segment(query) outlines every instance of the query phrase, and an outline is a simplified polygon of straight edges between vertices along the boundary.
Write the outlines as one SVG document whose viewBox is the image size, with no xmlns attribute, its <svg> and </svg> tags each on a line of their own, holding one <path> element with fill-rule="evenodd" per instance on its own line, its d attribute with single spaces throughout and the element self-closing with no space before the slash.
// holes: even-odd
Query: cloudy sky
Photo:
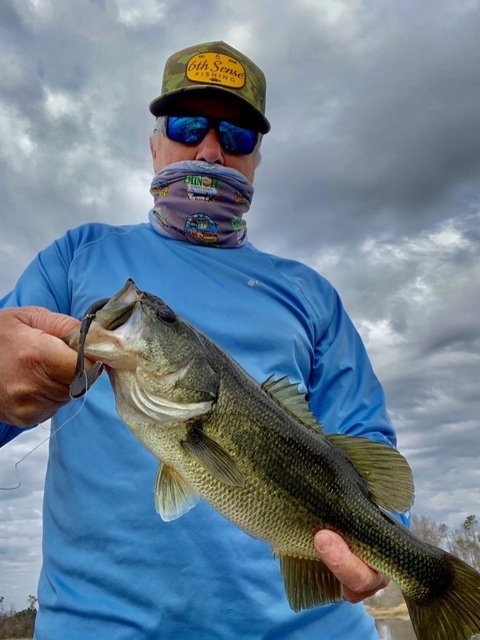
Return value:
<svg viewBox="0 0 480 640">
<path fill-rule="evenodd" d="M 0 297 L 7 292 L 35 253 L 69 228 L 88 221 L 103 220 L 119 224 L 145 220 L 151 202 L 148 188 L 152 176 L 147 138 L 154 124 L 146 106 L 159 92 L 164 61 L 173 51 L 198 42 L 222 39 L 249 54 L 265 71 L 269 84 L 267 111 L 273 129 L 263 142 L 263 159 L 255 180 L 256 194 L 248 219 L 251 240 L 261 248 L 305 261 L 333 281 L 362 336 L 387 394 L 389 409 L 398 431 L 400 447 L 409 459 L 416 479 L 416 511 L 456 528 L 469 513 L 480 517 L 480 223 L 480 8 L 478 0 L 238 0 L 0 0 Z M 22 487 L 0 493 L 0 596 L 20 609 L 35 590 L 40 561 L 42 483 L 48 446 L 42 445 L 18 466 Z M 18 483 L 14 464 L 49 435 L 40 427 L 0 451 L 0 487 L 10 487 Z"/>
</svg>

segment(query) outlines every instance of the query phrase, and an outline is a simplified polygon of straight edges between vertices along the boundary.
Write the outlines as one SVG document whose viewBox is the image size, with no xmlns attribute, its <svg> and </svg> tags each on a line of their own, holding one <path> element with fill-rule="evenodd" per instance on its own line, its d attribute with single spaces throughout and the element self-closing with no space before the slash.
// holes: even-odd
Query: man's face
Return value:
<svg viewBox="0 0 480 640">
<path fill-rule="evenodd" d="M 157 173 L 166 166 L 172 163 L 185 160 L 201 160 L 211 163 L 215 163 L 238 170 L 252 183 L 259 160 L 259 151 L 257 147 L 251 154 L 243 155 L 226 152 L 222 149 L 216 130 L 212 128 L 201 142 L 193 145 L 175 142 L 169 139 L 160 131 L 155 131 L 150 138 L 150 146 L 153 162 L 154 171 Z M 175 111 L 179 113 L 185 112 L 228 120 L 233 120 L 243 126 L 245 115 L 240 106 L 222 99 L 209 97 L 207 99 L 192 95 L 182 97 L 176 105 Z M 248 128 L 250 123 L 245 122 L 244 126 Z"/>
</svg>

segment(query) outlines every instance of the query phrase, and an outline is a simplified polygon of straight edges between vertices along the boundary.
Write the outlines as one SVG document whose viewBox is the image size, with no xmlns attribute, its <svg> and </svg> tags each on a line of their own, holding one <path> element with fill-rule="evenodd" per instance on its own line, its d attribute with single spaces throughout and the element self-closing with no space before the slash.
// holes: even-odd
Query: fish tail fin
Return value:
<svg viewBox="0 0 480 640">
<path fill-rule="evenodd" d="M 464 562 L 452 555 L 446 553 L 444 560 L 451 578 L 447 587 L 434 596 L 420 600 L 404 595 L 416 636 L 424 640 L 470 640 L 474 634 L 480 633 L 480 574 Z"/>
</svg>

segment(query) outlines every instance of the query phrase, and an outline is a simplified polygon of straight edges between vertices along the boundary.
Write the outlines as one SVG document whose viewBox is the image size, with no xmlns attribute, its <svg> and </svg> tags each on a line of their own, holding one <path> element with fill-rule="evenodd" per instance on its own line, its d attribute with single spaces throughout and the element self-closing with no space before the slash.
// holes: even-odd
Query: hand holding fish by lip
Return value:
<svg viewBox="0 0 480 640">
<path fill-rule="evenodd" d="M 19 427 L 28 427 L 48 419 L 54 415 L 58 409 L 70 400 L 69 387 L 75 368 L 77 354 L 66 345 L 60 338 L 78 328 L 79 324 L 78 320 L 66 315 L 51 312 L 41 307 L 24 307 L 4 310 L 0 312 L 0 349 L 2 365 L 0 369 L 0 421 Z"/>
</svg>

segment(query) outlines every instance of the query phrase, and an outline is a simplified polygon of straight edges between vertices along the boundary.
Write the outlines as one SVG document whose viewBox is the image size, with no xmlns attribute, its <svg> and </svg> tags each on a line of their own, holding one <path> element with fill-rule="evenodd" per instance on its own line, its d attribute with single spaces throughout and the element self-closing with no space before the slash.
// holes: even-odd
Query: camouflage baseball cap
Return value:
<svg viewBox="0 0 480 640">
<path fill-rule="evenodd" d="M 170 56 L 165 65 L 161 94 L 149 104 L 149 109 L 155 117 L 166 114 L 170 105 L 186 91 L 202 90 L 212 92 L 222 92 L 247 107 L 255 125 L 261 133 L 267 133 L 270 129 L 270 123 L 265 117 L 266 83 L 265 75 L 257 65 L 246 56 L 223 41 L 216 41 L 188 47 Z"/>
</svg>

